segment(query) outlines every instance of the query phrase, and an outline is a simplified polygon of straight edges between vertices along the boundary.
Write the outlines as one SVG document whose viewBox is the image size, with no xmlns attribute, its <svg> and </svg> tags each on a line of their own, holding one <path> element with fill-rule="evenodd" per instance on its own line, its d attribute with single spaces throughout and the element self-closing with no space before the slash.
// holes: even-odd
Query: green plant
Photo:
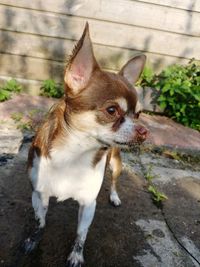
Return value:
<svg viewBox="0 0 200 267">
<path fill-rule="evenodd" d="M 21 112 L 17 112 L 12 114 L 11 113 L 11 117 L 15 122 L 17 126 L 17 128 L 23 131 L 26 130 L 31 130 L 32 128 L 31 121 L 25 121 L 24 118 L 23 114 Z"/>
<path fill-rule="evenodd" d="M 49 97 L 53 97 L 58 98 L 62 97 L 62 96 L 64 92 L 63 88 L 60 84 L 55 82 L 55 81 L 51 79 L 46 79 L 48 80 L 43 81 L 42 85 L 40 89 L 41 91 L 41 95 Z"/>
<path fill-rule="evenodd" d="M 140 80 L 139 78 L 138 84 L 143 87 L 143 86 L 150 87 L 152 86 L 155 76 L 154 72 L 152 68 L 148 66 L 147 68 L 146 65 L 143 71 Z"/>
<path fill-rule="evenodd" d="M 153 201 L 156 201 L 154 202 L 159 203 L 163 201 L 168 199 L 166 195 L 163 193 L 159 192 L 157 188 L 153 185 L 149 185 L 148 189 L 148 193 L 149 191 L 152 195 Z"/>
<path fill-rule="evenodd" d="M 160 205 L 163 201 L 168 199 L 166 195 L 158 190 L 154 184 L 153 184 L 152 180 L 157 177 L 152 173 L 152 167 L 153 169 L 152 165 L 149 165 L 147 170 L 145 174 L 145 177 L 148 182 L 148 189 L 147 189 L 150 194 L 151 192 L 152 198 L 153 200 L 156 205 Z"/>
<path fill-rule="evenodd" d="M 158 75 L 151 76 L 151 74 L 144 76 L 141 82 L 141 86 L 148 86 L 154 88 L 158 91 L 159 95 L 157 100 L 161 108 L 163 108 L 166 115 L 187 126 L 191 127 L 195 129 L 200 130 L 200 66 L 195 60 L 191 60 L 187 65 L 178 65 L 178 64 L 170 66 L 165 69 Z"/>
<path fill-rule="evenodd" d="M 8 81 L 1 87 L 0 88 L 0 102 L 7 100 L 11 98 L 12 93 L 19 93 L 22 89 L 21 85 L 14 79 L 12 79 Z"/>
<path fill-rule="evenodd" d="M 177 151 L 175 151 L 165 150 L 164 152 L 163 150 L 163 155 L 168 158 L 177 160 L 178 161 L 182 161 L 180 156 Z"/>
<path fill-rule="evenodd" d="M 148 182 L 150 183 L 155 177 L 152 173 L 152 169 L 153 169 L 152 165 L 149 165 L 147 171 L 145 175 Z"/>
<path fill-rule="evenodd" d="M 11 114 L 11 118 L 16 122 L 20 122 L 22 120 L 23 116 L 24 115 L 20 112 L 16 112 Z"/>
</svg>

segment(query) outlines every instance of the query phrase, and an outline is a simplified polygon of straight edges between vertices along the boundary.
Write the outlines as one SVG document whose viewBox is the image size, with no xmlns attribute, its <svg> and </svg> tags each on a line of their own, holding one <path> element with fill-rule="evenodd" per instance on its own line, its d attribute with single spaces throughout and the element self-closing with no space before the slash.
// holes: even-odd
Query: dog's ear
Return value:
<svg viewBox="0 0 200 267">
<path fill-rule="evenodd" d="M 68 88 L 70 88 L 72 93 L 75 94 L 79 93 L 79 92 L 87 86 L 92 75 L 94 68 L 98 66 L 94 56 L 92 44 L 89 33 L 89 26 L 87 22 L 83 33 L 81 38 L 76 45 L 70 58 L 65 71 L 64 80 Z"/>
<path fill-rule="evenodd" d="M 144 55 L 137 55 L 126 63 L 120 71 L 119 74 L 123 76 L 128 80 L 130 84 L 132 84 L 136 83 L 140 76 L 144 68 L 146 60 L 146 56 Z"/>
</svg>

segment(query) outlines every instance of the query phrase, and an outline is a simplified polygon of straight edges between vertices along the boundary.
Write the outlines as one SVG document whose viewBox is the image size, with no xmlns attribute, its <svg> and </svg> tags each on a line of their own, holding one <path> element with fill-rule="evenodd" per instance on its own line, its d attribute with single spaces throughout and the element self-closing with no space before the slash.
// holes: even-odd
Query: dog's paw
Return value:
<svg viewBox="0 0 200 267">
<path fill-rule="evenodd" d="M 110 201 L 113 206 L 118 207 L 121 205 L 121 201 L 116 191 L 112 191 L 114 192 L 111 192 L 110 197 Z"/>
<path fill-rule="evenodd" d="M 83 265 L 84 261 L 83 254 L 76 251 L 72 251 L 67 260 L 67 262 L 66 267 L 81 267 Z"/>
<path fill-rule="evenodd" d="M 42 237 L 43 233 L 43 229 L 41 228 L 39 229 L 35 232 L 28 238 L 25 240 L 22 246 L 22 250 L 25 254 L 29 254 L 34 250 L 36 249 Z"/>
<path fill-rule="evenodd" d="M 29 254 L 37 247 L 38 243 L 36 240 L 32 240 L 31 238 L 27 238 L 24 242 L 23 247 L 22 245 L 22 249 L 25 254 Z"/>
</svg>

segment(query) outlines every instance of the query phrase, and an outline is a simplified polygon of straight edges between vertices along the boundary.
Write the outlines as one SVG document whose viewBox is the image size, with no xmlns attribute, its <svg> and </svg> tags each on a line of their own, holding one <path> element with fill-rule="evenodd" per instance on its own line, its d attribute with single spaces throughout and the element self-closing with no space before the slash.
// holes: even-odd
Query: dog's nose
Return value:
<svg viewBox="0 0 200 267">
<path fill-rule="evenodd" d="M 138 140 L 142 142 L 146 139 L 148 132 L 148 131 L 145 127 L 141 125 L 137 125 L 135 129 L 136 131 Z"/>
<path fill-rule="evenodd" d="M 137 125 L 136 128 L 137 133 L 141 135 L 147 135 L 148 131 L 145 127 L 141 125 Z"/>
</svg>

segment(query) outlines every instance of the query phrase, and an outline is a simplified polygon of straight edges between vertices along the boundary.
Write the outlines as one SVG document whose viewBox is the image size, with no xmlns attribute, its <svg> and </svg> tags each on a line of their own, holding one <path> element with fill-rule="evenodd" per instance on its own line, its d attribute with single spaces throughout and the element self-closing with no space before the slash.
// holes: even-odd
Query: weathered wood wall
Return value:
<svg viewBox="0 0 200 267">
<path fill-rule="evenodd" d="M 192 58 L 200 59 L 200 1 L 196 0 L 143 0 L 55 0 L 36 0 L 32 1 L 22 0 L 0 0 L 0 74 L 1 78 L 13 77 L 20 78 L 22 82 L 28 82 L 35 87 L 38 81 L 50 78 L 58 80 L 62 80 L 64 64 L 66 57 L 70 52 L 75 42 L 80 36 L 82 32 L 86 21 L 90 23 L 90 29 L 96 55 L 102 66 L 107 69 L 114 70 L 118 69 L 131 57 L 135 54 L 143 51 L 147 56 L 150 63 L 157 70 L 164 66 L 177 62 L 185 63 Z"/>
</svg>

